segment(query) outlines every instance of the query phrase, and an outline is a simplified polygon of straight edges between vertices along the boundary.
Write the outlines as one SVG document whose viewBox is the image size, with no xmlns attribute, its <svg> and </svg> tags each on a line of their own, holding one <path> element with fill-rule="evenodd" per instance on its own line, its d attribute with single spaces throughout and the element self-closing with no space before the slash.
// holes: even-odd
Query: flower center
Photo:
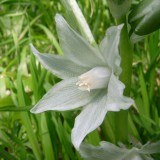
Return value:
<svg viewBox="0 0 160 160">
<path fill-rule="evenodd" d="M 109 68 L 103 67 L 96 67 L 83 74 L 78 77 L 78 83 L 77 81 L 76 85 L 80 86 L 78 87 L 79 89 L 84 91 L 85 90 L 89 91 L 93 89 L 99 89 L 106 88 L 108 84 L 111 74 L 111 70 Z"/>
</svg>

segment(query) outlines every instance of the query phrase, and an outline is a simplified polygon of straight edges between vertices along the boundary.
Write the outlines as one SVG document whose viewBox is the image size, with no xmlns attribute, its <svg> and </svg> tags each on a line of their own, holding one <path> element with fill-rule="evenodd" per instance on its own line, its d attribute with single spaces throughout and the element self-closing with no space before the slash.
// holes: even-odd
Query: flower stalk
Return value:
<svg viewBox="0 0 160 160">
<path fill-rule="evenodd" d="M 124 95 L 126 96 L 130 96 L 131 83 L 132 69 L 132 58 L 133 52 L 131 44 L 128 36 L 128 32 L 126 23 L 126 19 L 123 17 L 122 19 L 118 20 L 118 24 L 124 23 L 125 24 L 121 32 L 120 44 L 119 46 L 121 58 L 121 64 L 122 72 L 120 76 L 120 79 L 125 85 Z M 116 126 L 115 124 L 117 134 L 115 134 L 116 136 L 116 142 L 120 141 L 123 142 L 127 142 L 128 140 L 128 110 L 121 110 L 121 111 L 116 113 L 115 120 Z"/>
</svg>

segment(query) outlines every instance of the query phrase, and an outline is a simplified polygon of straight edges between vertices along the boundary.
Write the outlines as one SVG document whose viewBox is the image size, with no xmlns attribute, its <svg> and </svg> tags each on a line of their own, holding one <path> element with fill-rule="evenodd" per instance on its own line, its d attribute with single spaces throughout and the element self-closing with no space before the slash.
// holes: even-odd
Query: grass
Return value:
<svg viewBox="0 0 160 160">
<path fill-rule="evenodd" d="M 63 54 L 59 45 L 55 27 L 54 17 L 56 13 L 60 13 L 68 19 L 73 28 L 77 29 L 72 20 L 68 18 L 70 14 L 66 14 L 62 1 L 48 0 L 44 1 L 32 0 L 2 0 L 0 3 L 0 160 L 40 160 L 44 159 L 49 160 L 81 160 L 79 153 L 74 149 L 71 143 L 70 135 L 77 112 L 73 111 L 61 112 L 47 112 L 36 115 L 30 113 L 29 110 L 45 93 L 50 88 L 60 80 L 47 71 L 40 65 L 32 54 L 29 48 L 29 43 L 33 43 L 40 51 L 55 54 Z M 160 135 L 160 79 L 160 31 L 156 31 L 147 37 L 142 41 L 134 45 L 133 65 L 132 86 L 131 95 L 135 101 L 135 106 L 129 110 L 129 134 L 143 144 L 149 141 L 155 141 L 159 139 Z M 98 43 L 103 38 L 106 29 L 110 26 L 116 24 L 109 12 L 105 0 L 100 1 L 96 0 L 94 2 L 89 0 L 84 1 L 80 0 L 78 2 L 88 22 L 96 40 Z M 87 141 L 93 144 L 98 144 L 100 139 L 114 142 L 115 140 L 112 134 L 115 130 L 112 120 L 112 115 L 109 115 L 102 127 L 103 134 L 99 135 L 98 131 L 95 131 L 88 136 Z M 109 127 L 109 135 L 104 130 Z"/>
</svg>

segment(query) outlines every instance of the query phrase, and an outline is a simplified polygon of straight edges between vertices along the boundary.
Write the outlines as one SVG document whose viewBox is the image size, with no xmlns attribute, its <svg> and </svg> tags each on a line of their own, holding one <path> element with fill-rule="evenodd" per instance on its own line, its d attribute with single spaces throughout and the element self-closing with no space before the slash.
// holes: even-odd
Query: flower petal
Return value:
<svg viewBox="0 0 160 160">
<path fill-rule="evenodd" d="M 78 150 L 81 143 L 86 135 L 91 132 L 95 129 L 100 126 L 103 121 L 106 114 L 105 106 L 106 102 L 106 91 L 102 90 L 98 96 L 96 96 L 94 100 L 88 104 L 76 118 L 74 127 L 72 131 L 72 142 L 76 149 Z"/>
<path fill-rule="evenodd" d="M 84 143 L 81 144 L 80 149 L 80 153 L 82 157 L 86 160 L 105 160 L 107 156 L 107 159 L 110 160 L 121 160 L 127 157 L 124 155 L 126 155 L 128 150 L 124 148 L 123 149 L 109 142 L 102 141 L 101 143 L 100 141 L 100 146 L 94 146 L 90 144 Z"/>
<path fill-rule="evenodd" d="M 97 92 L 80 91 L 76 85 L 76 83 L 78 79 L 74 77 L 60 82 L 50 89 L 44 96 L 31 110 L 32 113 L 38 113 L 43 112 L 49 110 L 53 110 L 62 111 L 74 109 L 82 106 L 85 105 L 93 99 Z"/>
<path fill-rule="evenodd" d="M 130 148 L 132 149 L 121 148 L 109 142 L 106 142 L 102 141 L 101 143 L 100 141 L 100 146 L 94 146 L 86 143 L 82 143 L 80 147 L 80 151 L 79 151 L 82 157 L 86 160 L 105 160 L 107 156 L 107 159 L 110 160 L 143 160 L 141 159 L 149 160 L 153 160 L 152 158 L 150 159 L 149 156 L 143 155 L 138 153 L 140 149 L 132 147 L 134 148 Z"/>
<path fill-rule="evenodd" d="M 62 49 L 64 53 L 64 57 L 65 55 L 67 58 L 80 65 L 89 67 L 93 67 L 104 64 L 104 59 L 103 59 L 101 54 L 98 49 L 93 47 L 82 37 L 73 30 L 67 23 L 61 15 L 57 14 L 55 18 L 58 35 Z"/>
<path fill-rule="evenodd" d="M 82 67 L 69 60 L 65 59 L 61 56 L 48 54 L 41 54 L 31 43 L 31 49 L 33 53 L 39 60 L 43 66 L 57 76 L 63 79 L 67 79 L 66 78 L 79 76 L 79 75 L 84 73 L 89 70 L 88 68 L 84 67 Z"/>
<path fill-rule="evenodd" d="M 105 59 L 105 60 L 110 68 L 114 70 L 113 71 L 119 75 L 121 72 L 120 63 L 121 59 L 119 53 L 118 47 L 120 38 L 120 33 L 123 26 L 124 25 L 120 25 L 118 26 L 114 26 L 109 28 L 106 33 L 106 36 L 102 41 L 99 47 L 100 47 L 100 49 Z"/>
<path fill-rule="evenodd" d="M 134 102 L 132 99 L 127 97 L 123 96 L 123 91 L 125 87 L 123 83 L 120 81 L 119 81 L 117 77 L 112 73 L 108 86 L 107 100 L 106 109 L 109 111 L 120 111 L 118 110 L 123 109 L 125 110 L 129 108 Z"/>
</svg>

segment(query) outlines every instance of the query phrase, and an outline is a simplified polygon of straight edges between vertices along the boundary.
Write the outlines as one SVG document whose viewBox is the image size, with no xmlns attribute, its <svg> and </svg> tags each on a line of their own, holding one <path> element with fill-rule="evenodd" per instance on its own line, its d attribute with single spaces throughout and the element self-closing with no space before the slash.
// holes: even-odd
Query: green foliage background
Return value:
<svg viewBox="0 0 160 160">
<path fill-rule="evenodd" d="M 74 20 L 70 16 L 65 10 L 63 5 L 65 1 L 49 0 L 1 0 L 0 3 L 0 160 L 40 160 L 44 159 L 49 160 L 81 160 L 80 154 L 71 146 L 70 133 L 74 123 L 74 119 L 79 111 L 55 112 L 47 112 L 36 115 L 31 114 L 29 110 L 45 93 L 52 86 L 60 80 L 44 69 L 38 62 L 32 54 L 29 47 L 29 43 L 33 43 L 40 51 L 55 54 L 63 54 L 58 43 L 58 39 L 56 34 L 54 17 L 56 13 L 60 13 L 66 18 L 73 28 L 77 30 Z M 133 143 L 137 145 L 137 142 L 144 143 L 151 140 L 155 141 L 160 138 L 160 62 L 160 31 L 158 30 L 150 35 L 140 42 L 134 45 L 132 87 L 131 97 L 135 100 L 135 105 L 129 110 L 129 133 Z M 78 3 L 88 23 L 97 42 L 98 42 L 104 37 L 106 29 L 110 26 L 114 25 L 115 21 L 109 12 L 107 4 L 105 0 L 78 0 Z M 105 121 L 102 125 L 102 131 L 104 127 L 110 133 L 95 131 L 89 135 L 86 141 L 98 145 L 100 140 L 104 140 L 114 142 L 114 138 L 112 136 L 112 132 L 117 132 L 112 120 L 112 113 L 110 113 Z M 132 8 L 139 1 L 132 2 Z"/>
</svg>

